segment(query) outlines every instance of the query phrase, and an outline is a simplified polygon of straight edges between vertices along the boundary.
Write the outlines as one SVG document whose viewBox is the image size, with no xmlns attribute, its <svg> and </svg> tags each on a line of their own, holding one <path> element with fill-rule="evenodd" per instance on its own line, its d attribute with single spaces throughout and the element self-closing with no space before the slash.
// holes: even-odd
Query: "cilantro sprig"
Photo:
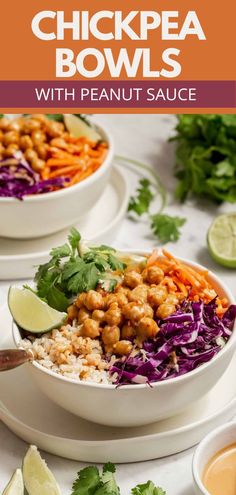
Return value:
<svg viewBox="0 0 236 495">
<path fill-rule="evenodd" d="M 107 246 L 103 246 L 88 248 L 84 254 L 80 254 L 80 245 L 81 237 L 77 229 L 72 228 L 68 237 L 68 242 L 61 246 L 53 248 L 50 253 L 51 259 L 46 263 L 39 266 L 35 278 L 37 291 L 37 295 L 48 303 L 52 307 L 60 311 L 65 311 L 69 305 L 73 296 L 84 291 L 88 291 L 97 287 L 98 283 L 106 287 L 106 291 L 112 291 L 115 287 L 117 283 L 117 278 L 114 274 L 115 271 L 122 271 L 126 265 L 116 256 L 116 251 Z"/>
<path fill-rule="evenodd" d="M 90 466 L 83 469 L 78 472 L 77 478 L 73 484 L 72 489 L 71 495 L 120 495 L 120 489 L 116 482 L 115 475 L 116 469 L 115 465 L 111 463 L 108 463 L 103 466 L 102 472 L 99 472 L 98 468 L 94 466 Z M 166 495 L 166 492 L 162 488 L 155 486 L 152 481 L 147 481 L 146 483 L 138 485 L 131 490 L 132 495 Z"/>
<path fill-rule="evenodd" d="M 143 163 L 123 157 L 117 155 L 116 160 L 121 163 L 129 163 L 142 169 L 147 170 L 154 180 L 155 181 L 150 181 L 148 178 L 144 177 L 140 179 L 135 195 L 131 197 L 129 202 L 128 211 L 136 215 L 136 217 L 140 217 L 146 213 L 153 235 L 163 244 L 170 242 L 176 242 L 179 238 L 181 234 L 180 228 L 184 225 L 186 219 L 181 217 L 169 215 L 163 212 L 167 204 L 167 192 L 159 177 L 153 169 Z M 155 197 L 154 190 L 157 190 L 160 196 L 161 203 L 158 211 L 154 215 L 150 211 L 152 203 Z"/>
</svg>

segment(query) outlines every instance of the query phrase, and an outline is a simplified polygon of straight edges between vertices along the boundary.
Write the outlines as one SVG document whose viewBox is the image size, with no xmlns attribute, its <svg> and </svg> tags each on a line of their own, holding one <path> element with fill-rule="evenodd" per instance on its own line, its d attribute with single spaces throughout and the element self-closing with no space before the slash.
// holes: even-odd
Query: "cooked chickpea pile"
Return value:
<svg viewBox="0 0 236 495">
<path fill-rule="evenodd" d="M 155 319 L 163 319 L 174 313 L 181 299 L 181 293 L 174 294 L 170 292 L 168 285 L 172 282 L 165 274 L 163 270 L 157 266 L 151 266 L 142 270 L 139 265 L 136 265 L 125 268 L 122 284 L 118 285 L 113 293 L 107 293 L 103 289 L 91 290 L 86 293 L 81 293 L 74 302 L 68 309 L 68 318 L 71 322 L 75 320 L 80 327 L 79 335 L 83 337 L 87 337 L 101 340 L 103 347 L 105 353 L 121 356 L 130 354 L 134 347 L 141 347 L 144 340 L 155 337 L 159 329 Z"/>
<path fill-rule="evenodd" d="M 33 114 L 27 117 L 22 117 L 11 119 L 3 116 L 0 120 L 0 160 L 12 158 L 16 152 L 21 151 L 32 169 L 40 175 L 43 180 L 53 179 L 61 177 L 67 178 L 64 188 L 73 185 L 85 179 L 95 172 L 102 164 L 106 156 L 108 148 L 107 143 L 100 141 L 96 143 L 91 141 L 84 136 L 77 138 L 68 132 L 63 122 L 59 122 L 49 119 L 45 114 Z"/>
<path fill-rule="evenodd" d="M 28 117 L 20 117 L 15 119 L 11 119 L 4 117 L 0 119 L 0 159 L 12 157 L 16 151 L 22 151 L 25 157 L 25 158 L 36 172 L 40 172 L 44 167 L 47 159 L 50 146 L 56 145 L 59 137 L 62 139 L 70 135 L 66 131 L 63 123 L 54 121 L 47 118 L 46 115 L 40 114 L 35 114 Z"/>
</svg>

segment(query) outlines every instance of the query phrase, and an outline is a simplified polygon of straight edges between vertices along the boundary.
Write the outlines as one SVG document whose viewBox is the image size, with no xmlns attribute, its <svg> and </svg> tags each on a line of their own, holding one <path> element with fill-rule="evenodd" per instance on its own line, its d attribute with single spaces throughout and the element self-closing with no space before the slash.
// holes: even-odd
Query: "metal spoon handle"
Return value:
<svg viewBox="0 0 236 495">
<path fill-rule="evenodd" d="M 10 370 L 15 368 L 25 363 L 33 360 L 34 358 L 32 351 L 28 350 L 18 349 L 11 349 L 7 350 L 1 350 L 0 353 L 0 372 Z"/>
</svg>

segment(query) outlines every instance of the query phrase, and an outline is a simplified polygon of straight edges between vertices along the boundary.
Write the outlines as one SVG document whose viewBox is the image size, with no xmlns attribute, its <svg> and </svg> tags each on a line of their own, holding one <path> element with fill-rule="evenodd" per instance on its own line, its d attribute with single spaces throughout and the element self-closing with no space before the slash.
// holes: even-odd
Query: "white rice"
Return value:
<svg viewBox="0 0 236 495">
<path fill-rule="evenodd" d="M 79 335 L 79 328 L 70 325 L 66 325 L 59 330 L 54 329 L 49 333 L 45 334 L 38 338 L 31 336 L 21 341 L 20 346 L 26 349 L 30 349 L 34 352 L 35 360 L 44 367 L 56 373 L 77 381 L 79 380 L 96 383 L 103 383 L 105 384 L 114 382 L 115 377 L 111 378 L 108 371 L 110 365 L 115 359 L 114 355 L 109 363 L 102 358 L 103 351 L 100 342 L 96 339 L 84 338 Z"/>
</svg>

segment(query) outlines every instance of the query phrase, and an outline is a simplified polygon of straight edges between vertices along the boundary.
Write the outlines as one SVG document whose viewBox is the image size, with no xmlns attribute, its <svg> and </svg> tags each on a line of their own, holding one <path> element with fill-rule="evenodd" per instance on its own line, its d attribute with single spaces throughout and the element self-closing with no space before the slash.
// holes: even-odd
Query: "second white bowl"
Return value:
<svg viewBox="0 0 236 495">
<path fill-rule="evenodd" d="M 196 495 L 211 495 L 208 491 L 203 484 L 202 479 L 206 465 L 216 453 L 228 446 L 236 442 L 236 422 L 231 422 L 227 424 L 219 427 L 214 430 L 209 434 L 200 443 L 195 452 L 193 459 L 192 469 L 194 482 L 194 486 Z M 221 495 L 224 495 L 223 491 Z"/>
<path fill-rule="evenodd" d="M 6 237 L 14 239 L 29 239 L 41 237 L 60 231 L 74 224 L 80 218 L 90 212 L 90 211 L 102 194 L 108 182 L 114 155 L 113 141 L 110 135 L 102 127 L 96 126 L 103 139 L 108 143 L 108 153 L 102 165 L 94 174 L 77 184 L 67 188 L 58 191 L 24 197 L 23 202 L 13 198 L 0 198 L 0 237 Z"/>
</svg>

